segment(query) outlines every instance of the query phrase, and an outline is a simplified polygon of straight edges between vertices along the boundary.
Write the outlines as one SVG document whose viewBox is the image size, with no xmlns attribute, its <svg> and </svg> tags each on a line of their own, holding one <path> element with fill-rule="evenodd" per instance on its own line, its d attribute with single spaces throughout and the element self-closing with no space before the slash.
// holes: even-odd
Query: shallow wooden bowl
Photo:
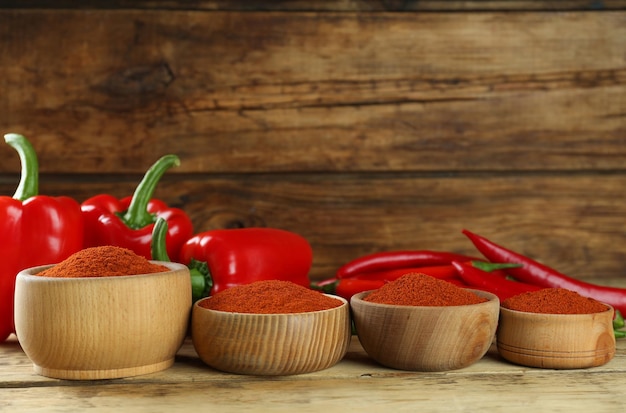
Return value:
<svg viewBox="0 0 626 413">
<path fill-rule="evenodd" d="M 192 341 L 198 355 L 207 365 L 221 371 L 238 374 L 259 375 L 290 375 L 307 373 L 325 369 L 334 365 L 345 356 L 351 337 L 350 319 L 348 303 L 343 298 L 332 296 L 343 302 L 341 306 L 326 310 L 311 312 L 287 314 L 258 314 L 236 313 L 211 310 L 200 306 L 200 301 L 194 304 L 192 311 Z"/>
<path fill-rule="evenodd" d="M 356 329 L 360 342 L 369 356 L 382 365 L 396 369 L 416 371 L 442 371 L 458 369 L 469 366 L 483 357 L 493 342 L 499 317 L 499 300 L 495 295 L 477 290 L 471 290 L 477 294 L 488 299 L 487 302 L 472 305 L 431 307 L 425 306 L 405 306 L 374 303 L 362 300 L 371 292 L 365 292 L 354 295 L 350 301 Z"/>
<path fill-rule="evenodd" d="M 55 378 L 88 380 L 127 377 L 159 371 L 170 367 L 186 335 L 191 305 L 191 287 L 189 269 L 180 263 L 155 262 L 169 267 L 171 271 L 152 274 L 107 277 L 73 278 L 42 277 L 35 274 L 51 266 L 43 266 L 24 270 L 17 275 L 15 294 L 15 320 L 17 337 L 24 351 L 33 363 L 37 374 Z"/>
<path fill-rule="evenodd" d="M 500 323 L 498 328 L 496 341 L 499 354 L 505 359 L 514 363 L 531 367 L 562 369 L 586 368 L 603 365 L 612 359 L 615 353 L 616 346 L 612 323 L 613 315 L 612 307 L 602 313 L 588 314 L 545 314 L 524 312 L 501 308 Z"/>
</svg>

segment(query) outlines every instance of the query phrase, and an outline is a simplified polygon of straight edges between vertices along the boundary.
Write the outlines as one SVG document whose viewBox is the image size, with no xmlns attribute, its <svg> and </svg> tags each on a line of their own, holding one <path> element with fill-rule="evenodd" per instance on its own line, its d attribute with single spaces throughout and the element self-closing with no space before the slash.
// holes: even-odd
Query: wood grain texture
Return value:
<svg viewBox="0 0 626 413">
<path fill-rule="evenodd" d="M 563 10 L 591 10 L 595 11 L 621 9 L 626 9 L 626 2 L 622 0 L 591 1 L 587 0 L 483 0 L 465 1 L 437 0 L 413 0 L 409 1 L 387 0 L 335 0 L 313 1 L 294 0 L 266 1 L 244 0 L 198 0 L 191 2 L 184 2 L 173 0 L 94 0 L 78 2 L 71 0 L 3 0 L 0 7 L 15 8 L 52 8 L 119 9 L 129 9 L 206 10 L 265 11 L 287 10 L 292 11 L 430 11 L 440 11 L 461 12 L 465 11 L 536 10 L 558 11 Z"/>
<path fill-rule="evenodd" d="M 164 263 L 171 271 L 127 277 L 101 277 L 81 278 L 43 277 L 34 275 L 48 266 L 38 267 L 21 272 L 17 277 L 15 291 L 15 320 L 16 334 L 24 351 L 32 361 L 36 373 L 53 378 L 79 380 L 92 380 L 128 377 L 164 370 L 172 365 L 176 354 L 185 339 L 191 307 L 191 284 L 188 268 L 182 264 Z"/>
<path fill-rule="evenodd" d="M 593 13 L 449 14 L 241 13 L 218 12 L 208 13 L 141 11 L 0 11 L 0 57 L 0 85 L 6 92 L 1 104 L 0 129 L 18 131 L 32 139 L 39 152 L 43 173 L 140 173 L 160 155 L 176 152 L 183 159 L 179 172 L 230 172 L 234 173 L 336 171 L 562 170 L 621 169 L 626 156 L 623 141 L 626 108 L 623 48 L 626 37 L 626 12 Z M 1 172 L 16 171 L 17 163 L 7 147 L 0 146 Z"/>
<path fill-rule="evenodd" d="M 270 226 L 294 231 L 306 237 L 312 244 L 314 253 L 312 276 L 316 278 L 330 277 L 342 263 L 357 256 L 381 250 L 404 249 L 424 249 L 447 250 L 477 254 L 472 245 L 460 232 L 466 228 L 576 277 L 601 277 L 624 276 L 626 234 L 622 224 L 626 211 L 623 194 L 626 178 L 618 174 L 558 176 L 542 174 L 492 176 L 488 174 L 441 176 L 366 174 L 260 174 L 247 176 L 206 176 L 199 179 L 166 177 L 154 195 L 186 210 L 193 216 L 195 231 L 229 227 Z M 94 181 L 45 181 L 40 190 L 53 195 L 66 193 L 81 200 L 99 193 L 109 193 L 119 196 L 131 194 L 137 182 L 127 181 L 102 183 Z M 0 186 L 3 193 L 11 193 L 13 186 Z"/>
<path fill-rule="evenodd" d="M 257 411 L 262 407 L 275 411 L 330 412 L 345 412 L 350 410 L 377 411 L 388 409 L 410 412 L 418 408 L 435 412 L 497 410 L 524 413 L 529 409 L 577 412 L 609 412 L 619 410 L 622 401 L 610 390 L 626 378 L 626 341 L 618 341 L 616 354 L 613 360 L 601 367 L 570 371 L 531 368 L 513 365 L 500 359 L 494 346 L 484 357 L 472 366 L 457 371 L 433 373 L 399 371 L 380 366 L 369 358 L 355 338 L 343 360 L 329 369 L 304 375 L 261 379 L 251 376 L 220 373 L 204 365 L 195 353 L 189 339 L 179 352 L 175 364 L 169 370 L 144 376 L 99 382 L 69 382 L 50 379 L 33 374 L 30 362 L 15 342 L 0 344 L 0 392 L 3 402 L 0 411 L 65 412 L 104 412 L 122 408 L 140 412 L 170 412 L 177 409 L 210 408 L 243 411 Z"/>
<path fill-rule="evenodd" d="M 625 210 L 626 120 L 626 15 L 617 2 L 603 2 L 615 11 L 591 12 L 532 11 L 531 4 L 556 2 L 517 2 L 520 12 L 407 13 L 385 12 L 384 8 L 422 7 L 436 2 L 329 2 L 324 10 L 307 10 L 304 2 L 276 2 L 274 12 L 263 11 L 261 2 L 241 2 L 224 11 L 219 2 L 197 2 L 184 11 L 178 2 L 141 2 L 142 9 L 128 9 L 120 1 L 100 10 L 97 2 L 85 2 L 82 7 L 0 9 L 0 131 L 24 133 L 33 143 L 40 159 L 42 193 L 71 195 L 80 200 L 104 191 L 120 196 L 131 194 L 144 171 L 162 154 L 177 153 L 182 165 L 167 172 L 155 195 L 190 212 L 196 230 L 257 225 L 275 226 L 301 233 L 314 247 L 313 278 L 328 277 L 346 260 L 371 252 L 390 249 L 425 248 L 474 252 L 459 231 L 465 227 L 577 277 L 623 277 L 626 254 Z M 18 181 L 19 160 L 7 145 L 0 145 L 0 194 L 12 194 Z M 489 8 L 498 2 L 465 2 Z"/>
<path fill-rule="evenodd" d="M 615 312 L 612 307 L 601 313 L 589 314 L 551 314 L 529 313 L 502 308 L 500 313 L 500 317 L 497 335 L 497 346 L 499 354 L 504 358 L 517 364 L 533 367 L 560 369 L 575 369 L 599 366 L 608 362 L 615 356 L 615 340 L 612 321 Z"/>
<path fill-rule="evenodd" d="M 397 369 L 424 372 L 457 370 L 467 367 L 475 363 L 485 355 L 493 342 L 498 324 L 500 301 L 495 295 L 475 290 L 475 293 L 489 301 L 471 305 L 439 307 L 435 306 L 415 306 L 382 304 L 366 301 L 367 292 L 354 295 L 350 301 L 354 324 L 360 341 L 368 356 L 385 366 Z"/>
<path fill-rule="evenodd" d="M 224 372 L 262 376 L 281 376 L 308 373 L 326 369 L 338 363 L 346 354 L 351 338 L 350 312 L 348 302 L 341 298 L 341 306 L 327 310 L 292 314 L 244 314 L 210 310 L 197 303 L 192 306 L 191 331 L 194 348 L 200 357 L 208 366 Z"/>
</svg>

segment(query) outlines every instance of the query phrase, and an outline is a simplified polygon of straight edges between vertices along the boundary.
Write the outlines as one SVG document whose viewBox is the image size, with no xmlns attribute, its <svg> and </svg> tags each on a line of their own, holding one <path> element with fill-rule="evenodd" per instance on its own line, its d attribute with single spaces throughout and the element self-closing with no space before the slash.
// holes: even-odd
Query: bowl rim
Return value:
<svg viewBox="0 0 626 413">
<path fill-rule="evenodd" d="M 28 279 L 47 280 L 45 281 L 55 280 L 59 282 L 69 282 L 79 280 L 93 280 L 95 282 L 103 282 L 105 281 L 95 281 L 95 280 L 129 279 L 141 277 L 158 276 L 170 275 L 183 270 L 190 270 L 187 266 L 181 263 L 164 261 L 149 260 L 151 263 L 163 265 L 169 268 L 171 270 L 151 273 L 124 275 L 93 277 L 86 276 L 80 277 L 55 277 L 36 275 L 40 272 L 57 264 L 48 264 L 26 268 L 18 272 L 17 277 Z"/>
<path fill-rule="evenodd" d="M 349 302 L 345 298 L 335 295 L 323 293 L 322 294 L 336 299 L 342 303 L 342 304 L 336 307 L 320 310 L 304 312 L 280 313 L 260 313 L 238 312 L 225 311 L 212 309 L 200 306 L 200 302 L 210 299 L 211 296 L 201 298 L 195 302 L 192 307 L 195 309 L 197 307 L 199 311 L 203 311 L 227 315 L 245 316 L 266 317 L 306 315 L 313 314 L 319 314 L 334 311 L 338 311 L 350 305 Z"/>
<path fill-rule="evenodd" d="M 589 313 L 552 313 L 532 312 L 516 310 L 507 308 L 500 305 L 500 309 L 501 313 L 509 313 L 520 317 L 531 318 L 539 317 L 546 318 L 550 318 L 561 319 L 565 318 L 569 319 L 584 318 L 588 318 L 591 316 L 599 315 L 603 315 L 609 312 L 614 313 L 614 307 L 606 303 L 600 302 L 608 308 L 604 311 Z"/>
<path fill-rule="evenodd" d="M 352 305 L 353 300 L 364 305 L 375 307 L 403 309 L 418 309 L 425 311 L 436 309 L 440 311 L 449 308 L 457 310 L 466 307 L 471 307 L 492 305 L 495 301 L 500 307 L 500 300 L 495 294 L 482 290 L 467 288 L 463 289 L 473 292 L 482 297 L 487 298 L 487 301 L 473 304 L 455 305 L 433 306 L 402 305 L 371 302 L 363 300 L 363 299 L 375 290 L 370 290 L 355 294 L 351 297 L 350 304 Z"/>
</svg>

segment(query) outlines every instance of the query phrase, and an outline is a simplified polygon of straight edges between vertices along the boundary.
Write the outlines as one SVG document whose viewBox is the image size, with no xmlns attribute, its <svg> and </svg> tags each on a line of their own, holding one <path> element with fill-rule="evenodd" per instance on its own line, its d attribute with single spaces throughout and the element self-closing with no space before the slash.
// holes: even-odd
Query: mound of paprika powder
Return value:
<svg viewBox="0 0 626 413">
<path fill-rule="evenodd" d="M 164 265 L 152 263 L 144 257 L 139 255 L 128 249 L 115 246 L 98 246 L 84 249 L 73 254 L 59 263 L 36 274 L 40 276 L 73 278 L 78 277 L 102 277 L 136 275 L 170 271 L 170 269 Z"/>
<path fill-rule="evenodd" d="M 365 297 L 364 301 L 386 304 L 396 305 L 417 306 L 453 306 L 477 304 L 488 301 L 487 299 L 479 296 L 473 292 L 457 286 L 447 281 L 435 278 L 426 274 L 418 273 L 409 273 L 391 282 L 390 282 L 375 290 Z"/>
<path fill-rule="evenodd" d="M 270 314 L 301 313 L 325 310 L 341 306 L 343 302 L 338 299 L 327 296 L 318 291 L 307 288 L 290 281 L 274 280 L 264 280 L 232 287 L 217 293 L 209 298 L 201 301 L 199 305 L 205 308 L 220 311 L 241 313 Z"/>
<path fill-rule="evenodd" d="M 508 309 L 525 312 L 551 314 L 588 314 L 604 312 L 610 307 L 592 298 L 585 297 L 576 292 L 562 288 L 546 288 L 536 291 L 523 293 L 509 298 L 502 302 L 501 306 Z"/>
</svg>

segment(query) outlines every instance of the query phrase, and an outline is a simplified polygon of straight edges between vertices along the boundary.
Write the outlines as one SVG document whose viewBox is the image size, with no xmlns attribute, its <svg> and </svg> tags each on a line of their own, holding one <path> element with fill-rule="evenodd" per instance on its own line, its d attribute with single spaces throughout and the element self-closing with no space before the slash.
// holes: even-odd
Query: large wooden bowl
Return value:
<svg viewBox="0 0 626 413">
<path fill-rule="evenodd" d="M 356 331 L 363 347 L 369 356 L 382 365 L 400 370 L 423 371 L 442 371 L 458 369 L 469 366 L 484 356 L 492 344 L 496 332 L 499 314 L 499 300 L 494 294 L 473 290 L 477 295 L 487 298 L 486 302 L 472 305 L 456 306 L 405 306 L 374 303 L 363 300 L 370 292 L 365 292 L 354 295 L 351 299 L 351 304 Z"/>
<path fill-rule="evenodd" d="M 603 365 L 612 359 L 616 350 L 616 346 L 612 322 L 614 311 L 610 307 L 605 312 L 590 314 L 546 314 L 523 312 L 509 309 L 501 308 L 500 323 L 497 333 L 497 346 L 499 354 L 505 359 L 514 363 L 531 367 L 562 369 L 586 368 Z"/>
<path fill-rule="evenodd" d="M 50 266 L 43 266 L 24 270 L 17 275 L 15 294 L 15 320 L 17 337 L 24 351 L 33 363 L 36 373 L 49 377 L 65 379 L 104 379 L 126 377 L 155 372 L 170 367 L 186 335 L 191 305 L 191 287 L 189 271 L 186 266 L 177 263 L 157 262 L 168 267 L 171 271 L 151 274 L 107 277 L 73 278 L 42 277 L 35 274 Z"/>
<path fill-rule="evenodd" d="M 346 353 L 351 337 L 350 317 L 348 303 L 342 298 L 332 296 L 343 302 L 341 306 L 321 311 L 286 314 L 258 314 L 225 312 L 208 309 L 200 306 L 201 300 L 194 304 L 192 311 L 192 340 L 196 351 L 202 360 L 211 367 L 228 373 L 269 376 L 302 374 L 321 370 L 331 367 L 343 358 Z"/>
</svg>

